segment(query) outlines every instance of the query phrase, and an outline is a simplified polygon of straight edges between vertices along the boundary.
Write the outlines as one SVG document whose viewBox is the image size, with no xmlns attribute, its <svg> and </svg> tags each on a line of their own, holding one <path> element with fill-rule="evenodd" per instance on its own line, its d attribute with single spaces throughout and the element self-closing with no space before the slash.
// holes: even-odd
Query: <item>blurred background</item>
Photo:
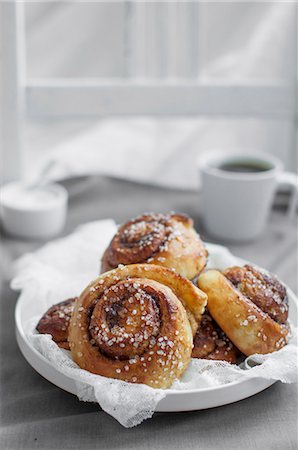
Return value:
<svg viewBox="0 0 298 450">
<path fill-rule="evenodd" d="M 288 170 L 297 171 L 297 2 L 164 2 L 112 1 L 74 2 L 51 1 L 29 2 L 1 1 L 1 128 L 2 182 L 20 178 L 34 178 L 50 165 L 45 177 L 59 179 L 92 173 L 105 174 L 184 189 L 197 188 L 196 154 L 213 148 L 264 151 L 279 156 Z"/>
</svg>

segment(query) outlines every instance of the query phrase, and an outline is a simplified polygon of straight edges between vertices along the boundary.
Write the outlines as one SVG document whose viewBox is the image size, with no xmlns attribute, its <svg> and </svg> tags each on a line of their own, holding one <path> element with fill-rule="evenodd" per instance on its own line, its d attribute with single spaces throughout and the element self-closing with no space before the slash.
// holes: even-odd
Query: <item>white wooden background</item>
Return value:
<svg viewBox="0 0 298 450">
<path fill-rule="evenodd" d="M 51 118 L 56 117 L 83 117 L 115 115 L 191 115 L 243 117 L 256 117 L 286 121 L 293 124 L 292 153 L 297 151 L 297 141 L 295 129 L 297 122 L 297 78 L 291 73 L 288 78 L 281 79 L 270 77 L 251 79 L 208 78 L 199 70 L 204 66 L 206 55 L 202 33 L 206 16 L 204 4 L 197 2 L 145 2 L 129 1 L 113 3 L 101 2 L 92 2 L 85 5 L 85 12 L 92 18 L 99 7 L 105 8 L 101 11 L 109 14 L 108 20 L 104 14 L 100 24 L 106 34 L 104 38 L 98 29 L 101 51 L 109 52 L 111 46 L 117 53 L 118 71 L 108 70 L 99 77 L 94 77 L 88 74 L 80 78 L 68 75 L 56 77 L 37 76 L 26 68 L 26 59 L 30 62 L 30 44 L 26 55 L 25 23 L 27 9 L 33 5 L 12 1 L 5 1 L 0 4 L 2 9 L 1 32 L 2 38 L 3 106 L 2 131 L 5 169 L 7 178 L 16 178 L 20 172 L 22 155 L 21 148 L 21 130 L 24 116 Z M 115 19 L 121 27 L 122 38 L 116 46 L 108 29 Z M 73 45 L 84 64 L 84 57 L 79 51 L 80 30 L 78 30 L 78 42 Z M 66 27 L 71 26 L 71 14 L 64 17 Z M 293 47 L 292 57 L 297 59 L 297 48 Z M 48 15 L 53 5 L 48 1 Z M 43 51 L 42 41 L 39 50 Z M 78 4 L 73 7 L 83 7 Z"/>
</svg>

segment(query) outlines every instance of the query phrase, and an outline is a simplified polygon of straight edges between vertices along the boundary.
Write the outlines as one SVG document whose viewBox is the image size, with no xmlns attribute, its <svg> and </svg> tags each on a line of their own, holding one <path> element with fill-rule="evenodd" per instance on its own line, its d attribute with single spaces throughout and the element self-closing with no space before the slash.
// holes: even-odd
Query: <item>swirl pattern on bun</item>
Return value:
<svg viewBox="0 0 298 450">
<path fill-rule="evenodd" d="M 143 383 L 156 388 L 170 387 L 174 380 L 180 378 L 190 362 L 194 335 L 207 301 L 206 296 L 189 281 L 170 270 L 159 266 L 141 264 L 120 267 L 100 276 L 86 288 L 78 300 L 71 319 L 69 330 L 69 342 L 73 360 L 82 368 L 99 375 L 134 383 Z M 189 320 L 192 316 L 193 324 Z"/>
<path fill-rule="evenodd" d="M 274 320 L 278 323 L 282 324 L 286 323 L 288 316 L 288 299 L 286 289 L 276 277 L 264 270 L 250 265 L 245 265 L 242 267 L 237 267 L 237 266 L 226 269 L 223 273 L 228 280 L 245 296 L 248 298 L 264 312 L 266 313 Z"/>
<path fill-rule="evenodd" d="M 209 270 L 199 276 L 198 285 L 208 296 L 208 309 L 212 317 L 237 348 L 247 356 L 255 353 L 266 354 L 278 350 L 286 344 L 289 331 L 289 325 L 287 321 L 288 313 L 288 307 L 286 290 L 276 277 L 261 269 L 248 265 L 242 267 L 234 267 L 226 269 L 223 273 L 216 270 Z"/>
<path fill-rule="evenodd" d="M 177 273 L 182 275 L 189 279 L 193 279 L 202 271 L 206 264 L 208 254 L 203 243 L 193 227 L 193 221 L 187 216 L 180 214 L 144 214 L 122 225 L 110 243 L 104 254 L 102 259 L 101 270 L 102 273 L 117 267 L 120 264 L 127 265 L 139 263 L 147 263 L 175 269 Z"/>
</svg>

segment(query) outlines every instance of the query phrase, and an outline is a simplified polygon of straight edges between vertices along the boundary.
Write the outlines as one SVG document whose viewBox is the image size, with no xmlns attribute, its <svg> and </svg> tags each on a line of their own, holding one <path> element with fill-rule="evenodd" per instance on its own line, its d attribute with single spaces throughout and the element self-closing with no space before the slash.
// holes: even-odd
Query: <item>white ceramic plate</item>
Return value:
<svg viewBox="0 0 298 450">
<path fill-rule="evenodd" d="M 157 404 L 156 412 L 176 412 L 198 410 L 221 406 L 228 404 L 247 398 L 260 392 L 272 385 L 275 381 L 257 378 L 246 379 L 219 386 L 185 391 L 177 390 L 170 390 L 164 398 Z M 20 349 L 26 359 L 35 370 L 46 379 L 60 388 L 66 391 L 76 395 L 77 391 L 75 381 L 71 378 L 60 372 L 57 368 L 53 367 L 49 361 L 34 348 L 25 335 L 24 328 L 26 320 L 26 310 L 28 306 L 27 302 L 20 298 L 17 303 L 15 312 L 16 332 L 17 341 Z M 290 319 L 294 326 L 297 326 L 297 299 L 292 291 L 288 288 Z M 239 264 L 244 265 L 245 261 L 239 259 Z M 36 301 L 32 297 L 32 304 Z"/>
</svg>

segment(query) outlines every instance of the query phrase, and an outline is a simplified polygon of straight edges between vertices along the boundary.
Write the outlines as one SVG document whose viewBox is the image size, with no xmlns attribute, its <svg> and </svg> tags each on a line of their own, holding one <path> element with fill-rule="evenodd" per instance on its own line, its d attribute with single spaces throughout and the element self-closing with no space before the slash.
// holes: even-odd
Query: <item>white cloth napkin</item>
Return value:
<svg viewBox="0 0 298 450">
<path fill-rule="evenodd" d="M 95 375 L 79 368 L 72 360 L 69 352 L 61 349 L 54 343 L 49 335 L 40 335 L 35 331 L 35 327 L 42 314 L 52 305 L 68 297 L 78 295 L 92 279 L 98 275 L 101 255 L 116 230 L 116 224 L 111 220 L 91 222 L 81 227 L 68 237 L 49 243 L 33 254 L 27 254 L 18 260 L 15 267 L 16 275 L 12 282 L 12 289 L 21 290 L 22 301 L 26 302 L 26 310 L 23 324 L 28 341 L 60 372 L 76 380 L 77 394 L 82 401 L 98 402 L 102 409 L 114 417 L 125 427 L 132 427 L 152 416 L 160 400 L 166 396 L 168 390 L 154 389 L 145 385 L 132 384 Z M 285 383 L 294 383 L 297 379 L 297 329 L 293 329 L 293 335 L 288 345 L 279 351 L 268 355 L 258 355 L 247 358 L 246 362 L 254 367 L 248 370 L 224 362 L 193 359 L 182 380 L 175 382 L 170 390 L 181 390 L 198 389 L 226 384 L 240 379 L 259 377 L 270 380 L 279 380 Z M 210 255 L 208 266 L 221 269 L 237 263 L 237 259 L 225 248 L 217 245 L 207 244 Z"/>
</svg>

